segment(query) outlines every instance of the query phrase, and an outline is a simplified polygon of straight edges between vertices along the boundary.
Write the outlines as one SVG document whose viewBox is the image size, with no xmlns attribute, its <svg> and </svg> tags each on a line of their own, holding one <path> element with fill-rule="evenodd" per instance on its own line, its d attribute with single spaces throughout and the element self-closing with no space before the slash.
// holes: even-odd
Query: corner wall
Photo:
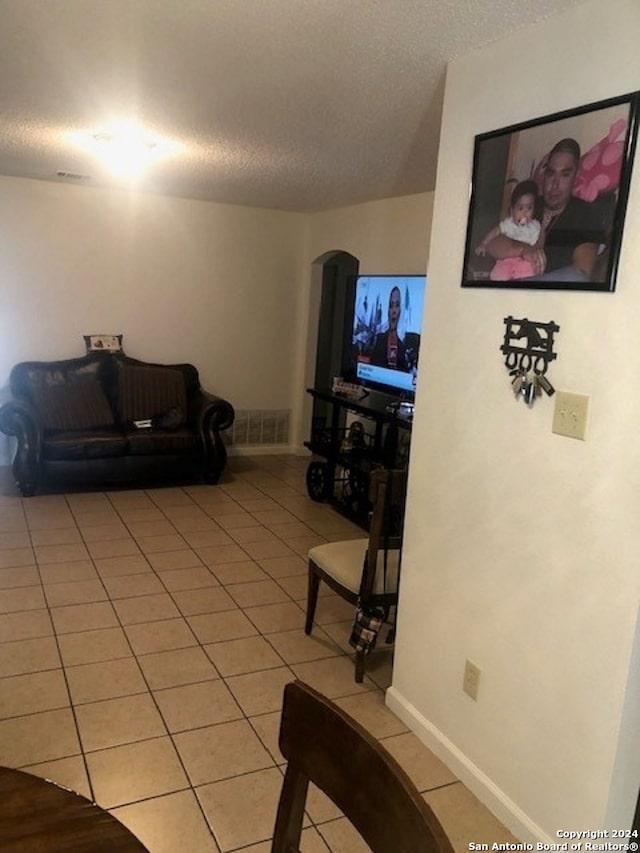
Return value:
<svg viewBox="0 0 640 853">
<path fill-rule="evenodd" d="M 297 214 L 122 191 L 64 185 L 45 181 L 0 177 L 0 386 L 6 386 L 11 366 L 18 361 L 77 357 L 84 353 L 84 333 L 123 333 L 125 351 L 131 356 L 158 362 L 191 362 L 198 367 L 204 388 L 232 400 L 237 409 L 292 409 L 292 365 L 298 331 L 291 319 L 297 312 L 304 218 Z"/>
<path fill-rule="evenodd" d="M 365 270 L 422 272 L 426 263 L 425 231 L 430 227 L 432 193 L 386 200 L 310 215 L 0 176 L 0 388 L 6 390 L 10 368 L 19 361 L 78 357 L 84 353 L 83 333 L 123 333 L 125 351 L 132 356 L 156 362 L 191 362 L 198 367 L 204 387 L 231 400 L 238 410 L 291 410 L 290 444 L 300 448 L 309 424 L 303 415 L 308 369 L 312 378 L 318 315 L 310 305 L 317 271 L 313 262 L 324 253 L 344 247 L 359 257 Z M 11 459 L 12 440 L 0 435 L 0 465 Z"/>
<path fill-rule="evenodd" d="M 635 163 L 615 294 L 460 289 L 475 134 L 640 89 L 640 8 L 635 0 L 591 1 L 449 64 L 431 239 L 425 337 L 413 434 L 405 551 L 393 685 L 386 700 L 522 839 L 555 841 L 558 829 L 629 828 L 640 780 L 639 709 L 625 705 L 625 696 L 637 696 L 640 673 L 630 667 L 640 592 L 640 440 L 640 347 L 637 342 L 640 317 L 640 245 L 640 173 Z M 558 322 L 557 353 L 549 375 L 555 387 L 591 396 L 591 419 L 586 443 L 551 434 L 553 401 L 543 396 L 531 411 L 513 397 L 500 351 L 504 316 Z M 465 658 L 472 658 L 483 671 L 477 704 L 461 691 Z M 538 58 L 529 74 L 514 74 L 532 54 Z"/>
</svg>

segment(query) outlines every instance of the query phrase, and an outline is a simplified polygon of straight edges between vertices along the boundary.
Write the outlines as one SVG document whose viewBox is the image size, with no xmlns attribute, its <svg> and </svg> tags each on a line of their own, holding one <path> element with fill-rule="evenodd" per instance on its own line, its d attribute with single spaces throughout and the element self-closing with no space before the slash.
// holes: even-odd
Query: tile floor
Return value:
<svg viewBox="0 0 640 853">
<path fill-rule="evenodd" d="M 303 635 L 307 549 L 318 542 L 363 535 L 330 507 L 309 501 L 304 484 L 305 458 L 274 456 L 232 459 L 220 485 L 59 494 L 20 499 L 9 485 L 0 497 L 0 763 L 55 780 L 91 798 L 127 824 L 152 853 L 214 853 L 240 850 L 267 853 L 284 770 L 276 739 L 283 685 L 296 676 L 317 688 L 362 722 L 401 762 L 442 821 L 457 851 L 466 851 L 470 841 L 503 842 L 516 840 L 384 705 L 384 690 L 391 682 L 391 653 L 387 647 L 373 654 L 363 685 L 355 684 L 348 640 L 353 609 L 324 588 L 313 637 Z M 329 800 L 314 789 L 308 803 L 308 825 L 303 834 L 303 853 L 359 853 L 368 849 Z"/>
</svg>

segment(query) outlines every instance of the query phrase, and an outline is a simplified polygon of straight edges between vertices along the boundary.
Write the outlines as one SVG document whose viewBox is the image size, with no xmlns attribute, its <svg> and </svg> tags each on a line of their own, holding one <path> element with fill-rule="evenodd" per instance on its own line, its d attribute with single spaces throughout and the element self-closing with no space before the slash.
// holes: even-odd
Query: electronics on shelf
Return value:
<svg viewBox="0 0 640 853">
<path fill-rule="evenodd" d="M 386 411 L 391 414 L 393 414 L 400 418 L 408 420 L 413 419 L 414 413 L 414 403 L 407 401 L 398 401 L 390 404 L 386 407 Z"/>
<path fill-rule="evenodd" d="M 368 395 L 368 391 L 361 385 L 345 381 L 342 377 L 334 377 L 332 388 L 332 392 L 351 399 L 360 400 Z"/>
</svg>

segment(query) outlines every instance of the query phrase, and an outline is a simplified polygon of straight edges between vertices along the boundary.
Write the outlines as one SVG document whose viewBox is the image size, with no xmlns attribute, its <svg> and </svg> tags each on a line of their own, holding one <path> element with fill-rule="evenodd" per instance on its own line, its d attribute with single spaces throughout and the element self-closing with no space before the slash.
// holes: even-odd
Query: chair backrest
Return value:
<svg viewBox="0 0 640 853">
<path fill-rule="evenodd" d="M 280 733 L 280 748 L 288 763 L 280 799 L 273 838 L 272 853 L 298 853 L 309 780 L 321 789 L 342 811 L 374 853 L 453 853 L 453 849 L 440 823 L 409 778 L 392 756 L 353 719 L 332 702 L 302 682 L 296 681 L 285 686 Z"/>
<path fill-rule="evenodd" d="M 360 594 L 361 601 L 366 602 L 371 598 L 375 583 L 376 573 L 384 569 L 384 564 L 390 550 L 400 550 L 402 542 L 402 535 L 407 482 L 407 470 L 395 470 L 383 469 L 374 471 L 371 475 L 369 496 L 373 506 L 370 523 L 369 538 Z"/>
</svg>

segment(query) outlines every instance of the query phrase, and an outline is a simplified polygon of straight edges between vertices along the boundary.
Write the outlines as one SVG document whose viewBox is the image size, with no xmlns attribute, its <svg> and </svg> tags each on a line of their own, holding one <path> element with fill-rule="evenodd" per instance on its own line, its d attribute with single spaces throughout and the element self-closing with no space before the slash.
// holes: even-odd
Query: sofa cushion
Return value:
<svg viewBox="0 0 640 853">
<path fill-rule="evenodd" d="M 137 420 L 150 419 L 161 415 L 171 409 L 176 409 L 183 413 L 186 411 L 186 392 L 184 376 L 180 369 L 161 366 L 149 366 L 118 363 L 118 409 L 121 422 L 126 423 Z"/>
<path fill-rule="evenodd" d="M 34 383 L 31 390 L 34 405 L 38 411 L 44 430 L 64 430 L 65 431 L 98 429 L 114 425 L 113 414 L 101 385 L 94 378 L 52 384 L 44 383 Z"/>
<path fill-rule="evenodd" d="M 151 429 L 127 430 L 126 437 L 128 444 L 128 453 L 133 456 L 163 454 L 189 454 L 198 450 L 199 438 L 191 430 L 183 428 L 167 431 Z"/>
<path fill-rule="evenodd" d="M 81 431 L 59 432 L 53 433 L 43 441 L 43 456 L 46 460 L 55 461 L 85 460 L 120 457 L 125 455 L 127 451 L 127 442 L 125 437 L 119 429 L 103 430 Z"/>
</svg>

